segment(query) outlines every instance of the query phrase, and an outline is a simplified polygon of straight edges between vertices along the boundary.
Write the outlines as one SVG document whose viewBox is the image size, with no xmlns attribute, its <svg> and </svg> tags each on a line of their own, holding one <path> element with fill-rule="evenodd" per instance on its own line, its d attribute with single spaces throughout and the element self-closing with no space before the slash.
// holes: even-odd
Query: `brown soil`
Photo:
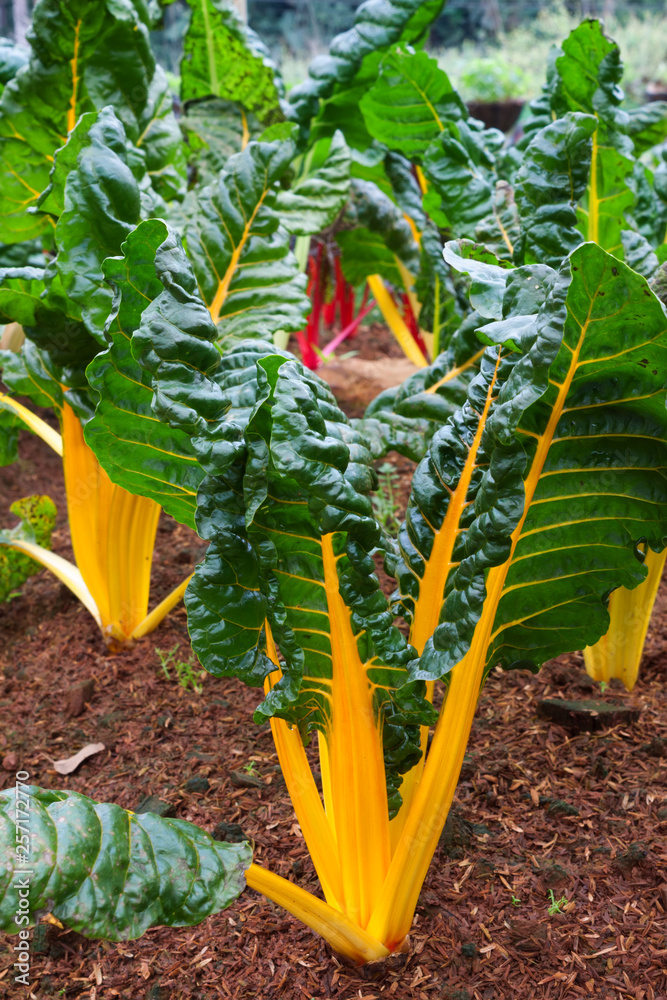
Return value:
<svg viewBox="0 0 667 1000">
<path fill-rule="evenodd" d="M 537 674 L 493 672 L 481 698 L 453 812 L 425 883 L 411 935 L 413 951 L 405 965 L 374 981 L 341 965 L 318 936 L 250 889 L 231 908 L 194 928 L 153 930 L 137 941 L 119 944 L 91 941 L 51 927 L 33 954 L 30 991 L 13 985 L 13 938 L 0 938 L 0 1000 L 61 996 L 101 1000 L 212 1000 L 216 998 L 365 998 L 493 1000 L 564 997 L 667 999 L 667 795 L 664 746 L 653 738 L 667 736 L 666 587 L 662 588 L 637 688 L 630 696 L 613 684 L 604 698 L 640 707 L 638 724 L 578 736 L 536 717 L 536 701 L 543 696 L 596 697 L 577 653 L 559 658 Z M 125 654 L 108 655 L 91 617 L 49 574 L 40 571 L 0 613 L 0 760 L 9 786 L 18 767 L 28 769 L 35 785 L 65 787 L 131 808 L 150 793 L 170 802 L 178 816 L 212 830 L 220 821 L 237 822 L 255 843 L 255 860 L 308 889 L 316 890 L 315 876 L 279 772 L 269 729 L 255 727 L 250 716 L 260 695 L 237 682 L 206 677 L 201 697 L 164 678 L 156 651 L 178 646 L 180 659 L 190 658 L 183 606 L 152 635 Z M 60 462 L 39 440 L 25 435 L 20 465 L 0 470 L 0 508 L 31 492 L 50 492 L 60 508 L 54 549 L 67 556 L 69 548 Z M 153 599 L 166 595 L 202 553 L 202 544 L 191 532 L 162 518 L 155 552 Z M 56 774 L 51 763 L 92 742 L 107 746 L 66 780 Z M 68 718 L 68 688 L 91 677 L 96 682 L 92 699 L 81 715 Z M 260 790 L 233 787 L 228 772 L 254 760 L 266 787 Z M 191 776 L 208 777 L 209 791 L 191 794 L 183 787 Z M 562 904 L 561 912 L 549 915 L 549 889 Z"/>
</svg>

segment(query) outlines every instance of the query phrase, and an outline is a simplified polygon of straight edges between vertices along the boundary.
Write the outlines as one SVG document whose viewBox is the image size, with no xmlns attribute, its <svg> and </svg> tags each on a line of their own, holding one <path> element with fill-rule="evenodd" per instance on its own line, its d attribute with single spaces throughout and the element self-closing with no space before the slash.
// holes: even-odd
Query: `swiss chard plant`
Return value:
<svg viewBox="0 0 667 1000">
<path fill-rule="evenodd" d="M 381 59 L 377 78 L 359 103 L 369 137 L 412 163 L 422 186 L 423 202 L 403 207 L 417 229 L 429 218 L 447 234 L 473 240 L 504 262 L 554 266 L 584 240 L 593 241 L 649 278 L 664 260 L 667 225 L 667 188 L 663 151 L 667 128 L 667 105 L 656 103 L 626 110 L 620 85 L 623 69 L 617 44 L 605 35 L 599 20 L 586 20 L 551 55 L 547 82 L 540 98 L 532 104 L 522 140 L 515 146 L 502 145 L 502 137 L 471 119 L 443 70 L 426 53 L 398 44 Z M 613 626 L 597 648 L 584 651 L 588 671 L 598 679 L 621 678 L 629 689 L 633 686 L 665 556 L 646 553 L 653 583 L 630 593 L 618 591 L 609 599 Z M 438 281 L 439 300 L 460 316 L 459 306 L 452 301 L 452 277 L 440 264 L 428 266 Z M 473 296 L 479 328 L 495 317 Z M 421 273 L 414 286 L 419 301 L 425 286 Z M 469 358 L 473 372 L 478 345 L 473 341 Z M 438 260 L 437 239 L 427 260 Z M 405 413 L 406 395 L 403 389 L 397 401 Z M 387 398 L 374 404 L 374 412 L 392 402 Z M 463 253 L 476 258 L 480 253 L 470 245 Z M 422 273 L 428 246 L 422 237 Z M 438 358 L 438 373 L 442 376 L 442 360 Z"/>
<path fill-rule="evenodd" d="M 148 616 L 150 566 L 160 506 L 152 500 L 133 495 L 112 483 L 83 439 L 83 423 L 93 414 L 97 396 L 84 374 L 87 365 L 106 343 L 103 330 L 113 295 L 104 283 L 101 264 L 144 216 L 168 210 L 161 192 L 184 195 L 185 160 L 179 156 L 180 135 L 173 116 L 164 73 L 155 65 L 148 41 L 148 11 L 141 5 L 62 4 L 54 0 L 41 0 L 34 10 L 30 60 L 3 91 L 0 106 L 4 210 L 1 237 L 16 248 L 19 264 L 0 270 L 0 313 L 5 323 L 19 324 L 26 339 L 0 355 L 3 379 L 12 393 L 0 395 L 0 409 L 8 447 L 2 448 L 5 463 L 15 457 L 15 434 L 18 421 L 40 436 L 62 456 L 75 565 L 18 533 L 2 535 L 0 543 L 30 555 L 54 572 L 79 597 L 97 621 L 109 645 L 119 645 L 154 628 L 184 591 L 184 584 Z M 60 434 L 15 399 L 16 395 L 28 396 L 35 405 L 52 408 L 60 425 Z M 17 184 L 26 195 L 19 202 Z"/>
<path fill-rule="evenodd" d="M 38 806 L 39 829 L 30 848 L 31 882 L 27 908 L 33 921 L 46 907 L 60 920 L 91 936 L 134 937 L 154 923 L 193 923 L 227 903 L 245 881 L 291 912 L 357 965 L 406 948 L 417 900 L 453 797 L 481 686 L 493 666 L 533 668 L 555 655 L 594 644 L 609 627 L 607 596 L 616 587 L 636 588 L 646 579 L 643 547 L 660 552 L 667 534 L 667 491 L 665 487 L 667 313 L 643 277 L 593 242 L 578 246 L 557 268 L 488 264 L 489 296 L 497 296 L 500 313 L 463 404 L 440 423 L 414 475 L 407 513 L 395 548 L 374 516 L 371 495 L 376 479 L 367 442 L 340 411 L 328 388 L 288 354 L 253 340 L 219 354 L 218 331 L 178 236 L 160 220 L 141 223 L 105 268 L 116 285 L 115 309 L 129 341 L 129 353 L 151 390 L 150 413 L 167 431 L 188 436 L 201 477 L 194 514 L 198 532 L 210 545 L 185 595 L 192 645 L 205 668 L 216 676 L 236 676 L 266 693 L 255 714 L 258 722 L 269 719 L 287 786 L 325 897 L 321 900 L 240 854 L 231 855 L 191 825 L 145 818 L 73 794 L 26 789 Z M 1 926 L 17 931 L 13 862 L 16 797 L 4 792 L 0 812 L 7 863 L 0 887 Z M 372 556 L 380 549 L 398 587 L 391 601 L 382 593 Z M 316 738 L 323 783 L 320 797 L 303 745 Z M 212 891 L 187 894 L 183 884 L 201 886 L 207 865 L 216 870 Z M 440 680 L 447 689 L 441 710 L 432 708 L 433 686 Z M 407 639 L 397 627 L 396 614 L 410 624 Z"/>
<path fill-rule="evenodd" d="M 294 150 L 290 143 L 253 144 L 235 159 L 213 138 L 206 157 L 191 128 L 184 126 L 186 145 L 174 114 L 164 74 L 154 61 L 148 40 L 149 10 L 142 2 L 106 5 L 39 0 L 31 32 L 32 56 L 22 71 L 6 85 L 0 103 L 4 209 L 1 237 L 17 251 L 0 272 L 0 320 L 22 334 L 17 340 L 4 339 L 0 362 L 9 393 L 0 395 L 0 425 L 3 435 L 2 461 L 13 461 L 19 423 L 37 433 L 62 456 L 76 566 L 15 533 L 3 537 L 1 543 L 30 552 L 72 589 L 96 619 L 108 644 L 119 646 L 151 631 L 182 595 L 187 580 L 148 614 L 150 567 L 160 509 L 184 492 L 193 497 L 199 481 L 188 440 L 170 441 L 165 453 L 190 469 L 185 483 L 173 484 L 159 477 L 165 469 L 150 468 L 154 489 L 149 497 L 137 496 L 112 480 L 84 440 L 84 429 L 106 384 L 98 366 L 90 380 L 85 372 L 89 362 L 107 346 L 104 330 L 113 300 L 101 267 L 140 219 L 158 214 L 178 218 L 187 234 L 201 285 L 214 318 L 225 323 L 225 338 L 250 335 L 252 321 L 294 332 L 303 325 L 308 305 L 301 276 L 273 206 L 277 181 L 288 167 Z M 224 54 L 216 49 L 205 67 L 189 62 L 183 77 L 183 98 L 189 105 L 232 95 L 250 102 L 243 88 L 245 74 L 233 85 L 217 61 Z M 185 200 L 186 159 L 196 152 L 201 166 L 221 158 L 226 167 L 199 178 Z M 151 448 L 153 456 L 166 444 L 162 432 L 143 423 L 142 438 L 114 442 L 116 447 Z M 217 17 L 225 21 L 249 60 L 257 61 L 252 46 L 224 5 L 216 5 Z M 61 434 L 17 401 L 17 394 L 55 411 Z M 202 23 L 195 11 L 185 57 L 191 60 Z M 228 241 L 218 239 L 219 211 L 225 218 Z M 48 106 L 39 98 L 47 77 L 52 81 Z M 18 185 L 31 194 L 18 202 L 13 188 Z M 107 442 L 116 430 L 108 419 L 105 428 Z M 260 114 L 254 82 L 252 109 Z M 270 88 L 262 115 L 270 114 Z M 260 75 L 268 79 L 266 65 L 260 59 Z M 125 75 L 122 60 L 133 61 Z M 121 350 L 122 330 L 115 337 Z"/>
</svg>

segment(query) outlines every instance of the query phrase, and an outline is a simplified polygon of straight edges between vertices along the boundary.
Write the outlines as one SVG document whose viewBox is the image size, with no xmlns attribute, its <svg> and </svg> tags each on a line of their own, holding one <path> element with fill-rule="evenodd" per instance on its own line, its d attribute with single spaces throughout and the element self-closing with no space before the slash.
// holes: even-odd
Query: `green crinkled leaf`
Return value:
<svg viewBox="0 0 667 1000">
<path fill-rule="evenodd" d="M 425 221 L 421 234 L 420 252 L 420 266 L 414 289 L 421 307 L 419 315 L 419 327 L 433 335 L 433 353 L 435 357 L 443 351 L 461 323 L 460 307 L 456 297 L 456 290 L 448 268 L 444 260 L 442 240 L 436 227 L 429 221 Z"/>
<path fill-rule="evenodd" d="M 30 62 L 5 88 L 0 101 L 0 143 L 4 167 L 0 189 L 0 240 L 10 243 L 31 239 L 50 230 L 53 224 L 47 216 L 27 214 L 47 185 L 54 152 L 64 144 L 69 130 L 82 113 L 110 104 L 133 137 L 138 139 L 148 103 L 155 66 L 149 43 L 147 6 L 126 0 L 41 0 L 35 7 L 29 39 L 32 46 Z"/>
<path fill-rule="evenodd" d="M 26 266 L 0 270 L 0 323 L 16 322 L 23 326 L 35 325 L 40 296 L 44 290 L 44 269 Z"/>
<path fill-rule="evenodd" d="M 141 218 L 141 200 L 139 187 L 128 159 L 125 130 L 111 107 L 82 116 L 63 150 L 56 154 L 52 187 L 47 193 L 42 206 L 45 210 L 60 209 L 55 233 L 58 255 L 47 276 L 55 269 L 62 292 L 67 300 L 65 308 L 69 316 L 81 320 L 98 343 L 104 344 L 103 330 L 111 307 L 111 291 L 104 281 L 102 262 L 106 257 L 119 252 L 122 243 Z M 52 302 L 55 296 L 52 290 L 49 298 Z M 61 166 L 60 153 L 65 153 Z"/>
<path fill-rule="evenodd" d="M 613 238 L 623 243 L 623 225 L 627 224 L 639 233 L 656 249 L 665 241 L 667 226 L 667 202 L 659 196 L 660 176 L 659 171 L 653 172 L 640 161 L 634 161 L 631 172 L 627 173 L 626 179 L 628 190 L 623 197 L 623 204 L 625 208 L 625 222 L 621 213 L 614 220 Z M 622 255 L 614 251 L 617 256 Z M 619 198 L 616 204 L 620 204 Z"/>
<path fill-rule="evenodd" d="M 588 183 L 591 160 L 592 137 L 596 130 L 598 120 L 593 116 L 572 112 L 537 132 L 526 149 L 523 164 L 516 176 L 515 198 L 522 225 L 522 240 L 516 256 L 525 263 L 539 262 L 555 266 L 585 238 L 576 227 L 578 221 L 577 204 L 584 194 Z"/>
<path fill-rule="evenodd" d="M 224 0 L 187 0 L 191 11 L 191 19 L 184 43 L 184 53 L 181 65 L 181 98 L 183 102 L 212 96 L 236 102 L 263 121 L 280 114 L 279 108 L 283 87 L 279 72 L 268 51 L 255 33 L 241 22 L 232 2 Z"/>
<path fill-rule="evenodd" d="M 667 102 L 661 101 L 654 101 L 636 108 L 627 109 L 627 122 L 626 131 L 633 141 L 635 153 L 638 156 L 667 139 Z"/>
<path fill-rule="evenodd" d="M 164 288 L 143 310 L 140 327 L 133 333 L 132 354 L 141 367 L 151 376 L 154 394 L 151 406 L 157 417 L 191 435 L 206 434 L 210 421 L 217 421 L 225 411 L 222 396 L 212 378 L 220 364 L 220 353 L 215 346 L 217 330 L 208 310 L 200 295 L 192 264 L 185 252 L 178 235 L 170 230 L 167 239 L 162 242 L 155 253 L 155 272 Z"/>
<path fill-rule="evenodd" d="M 651 245 L 646 238 L 639 233 L 625 230 L 621 232 L 624 259 L 629 266 L 643 276 L 649 279 L 655 273 L 659 266 L 658 258 Z"/>
<path fill-rule="evenodd" d="M 99 397 L 94 418 L 85 424 L 85 438 L 111 479 L 132 493 L 152 498 L 178 521 L 193 528 L 197 489 L 203 477 L 188 436 L 155 419 L 152 410 L 154 392 L 150 380 L 132 355 L 132 337 L 139 327 L 145 307 L 164 290 L 155 270 L 155 254 L 169 235 L 166 225 L 158 220 L 150 220 L 139 225 L 128 237 L 122 247 L 123 257 L 106 259 L 103 273 L 115 290 L 115 301 L 106 332 L 109 347 L 94 358 L 86 372 L 87 378 Z"/>
<path fill-rule="evenodd" d="M 514 356 L 501 357 L 499 349 L 495 347 L 486 350 L 481 359 L 481 368 L 474 366 L 461 409 L 450 406 L 453 401 L 447 393 L 442 393 L 440 415 L 449 408 L 451 415 L 436 430 L 427 452 L 414 473 L 405 521 L 399 533 L 400 556 L 395 571 L 399 586 L 396 596 L 402 613 L 413 626 L 412 634 L 420 628 L 416 610 L 432 597 L 430 590 L 435 584 L 426 579 L 433 560 L 441 561 L 439 604 L 444 603 L 446 587 L 460 561 L 464 557 L 468 514 L 464 508 L 448 530 L 448 518 L 451 503 L 456 509 L 455 492 L 468 473 L 470 479 L 465 498 L 468 502 L 473 500 L 489 458 L 483 448 L 475 449 L 476 439 L 483 424 L 487 396 L 504 385 L 516 361 Z M 438 537 L 445 538 L 452 535 L 451 551 L 446 561 L 434 553 Z M 424 385 L 438 400 L 437 383 L 431 380 L 442 370 L 442 361 L 433 366 L 437 370 L 425 376 Z M 411 402 L 419 407 L 420 397 L 418 393 Z M 426 659 L 430 662 L 431 656 L 427 640 Z"/>
<path fill-rule="evenodd" d="M 232 102 L 211 97 L 188 103 L 179 122 L 189 149 L 190 166 L 200 183 L 210 183 L 225 166 L 229 157 L 242 151 L 244 130 L 243 114 L 240 108 Z M 257 138 L 262 128 L 253 116 L 248 116 L 246 122 L 251 138 Z"/>
<path fill-rule="evenodd" d="M 447 242 L 443 250 L 444 260 L 457 271 L 467 274 L 471 278 L 470 293 L 470 303 L 482 316 L 492 319 L 501 319 L 503 314 L 503 302 L 507 281 L 512 265 L 507 261 L 499 259 L 494 253 L 485 247 L 468 240 L 456 240 Z"/>
<path fill-rule="evenodd" d="M 604 120 L 614 115 L 623 98 L 623 93 L 619 85 L 623 70 L 618 44 L 605 35 L 602 23 L 594 18 L 583 19 L 563 43 L 555 62 L 557 77 L 554 89 L 554 100 L 561 115 L 565 111 L 580 111 L 591 114 L 596 110 Z"/>
<path fill-rule="evenodd" d="M 407 676 L 405 665 L 413 654 L 395 626 L 367 552 L 380 537 L 368 494 L 375 481 L 370 453 L 339 409 L 328 387 L 285 354 L 275 353 L 269 344 L 245 343 L 220 356 L 214 346 L 215 329 L 199 297 L 189 262 L 173 237 L 159 247 L 155 261 L 166 288 L 146 307 L 133 344 L 135 356 L 151 375 L 155 391 L 153 412 L 190 437 L 200 464 L 208 473 L 198 492 L 197 530 L 211 543 L 186 592 L 190 634 L 196 652 L 207 669 L 219 676 L 235 675 L 257 687 L 275 667 L 264 651 L 266 619 L 285 659 L 282 679 L 264 701 L 260 716 L 278 714 L 303 728 L 326 728 L 328 707 L 326 692 L 331 676 L 331 642 L 323 588 L 323 535 L 331 535 L 337 554 L 340 592 L 350 612 L 361 662 L 376 686 L 376 710 L 393 719 L 399 711 L 392 692 Z M 416 761 L 419 716 L 399 754 L 394 743 L 388 744 L 392 796 L 403 772 Z"/>
<path fill-rule="evenodd" d="M 454 122 L 446 121 L 440 135 L 425 152 L 423 163 L 424 171 L 429 183 L 429 188 L 424 198 L 424 207 L 433 220 L 442 228 L 448 227 L 454 235 L 464 236 L 493 211 L 496 178 L 494 169 L 495 159 L 494 149 L 487 146 L 487 137 L 493 140 L 494 147 L 497 134 L 494 129 L 487 132 L 478 132 L 464 121 Z"/>
<path fill-rule="evenodd" d="M 422 200 L 422 193 L 418 181 L 414 175 L 413 166 L 407 158 L 396 152 L 390 150 L 385 153 L 383 163 L 384 173 L 390 186 L 388 193 L 405 214 L 411 217 L 420 232 L 426 227 L 426 216 L 423 209 Z M 382 190 L 385 190 L 380 180 L 376 180 Z"/>
<path fill-rule="evenodd" d="M 537 333 L 528 352 L 517 361 L 494 406 L 481 442 L 491 462 L 481 479 L 468 525 L 462 562 L 453 575 L 438 629 L 420 662 L 418 676 L 433 676 L 462 658 L 477 626 L 489 640 L 484 656 L 487 668 L 500 661 L 504 666 L 531 666 L 564 652 L 594 644 L 608 627 L 607 596 L 616 586 L 636 587 L 646 575 L 635 552 L 641 538 L 659 552 L 667 532 L 667 491 L 662 471 L 667 453 L 667 416 L 665 410 L 665 361 L 667 357 L 667 314 L 642 277 L 592 243 L 575 249 L 550 288 L 537 320 Z M 489 567 L 500 567 L 499 600 L 483 610 Z"/>
<path fill-rule="evenodd" d="M 618 45 L 604 34 L 600 21 L 588 19 L 575 28 L 563 43 L 561 52 L 555 60 L 551 96 L 551 111 L 559 118 L 567 117 L 567 112 L 595 115 L 595 129 L 591 132 L 592 152 L 587 190 L 574 200 L 582 200 L 577 212 L 577 224 L 585 240 L 595 241 L 606 250 L 619 256 L 622 252 L 620 232 L 629 226 L 624 216 L 632 206 L 634 199 L 628 181 L 633 169 L 633 144 L 625 133 L 631 128 L 629 116 L 620 107 L 623 95 L 620 85 L 622 66 Z M 557 266 L 558 261 L 555 256 L 550 259 L 540 257 L 534 258 Z M 571 186 L 580 183 L 578 175 Z M 573 245 L 567 245 L 567 251 L 573 249 Z"/>
<path fill-rule="evenodd" d="M 63 393 L 60 382 L 61 372 L 50 361 L 30 340 L 26 340 L 20 352 L 6 351 L 0 352 L 0 364 L 3 380 L 15 396 L 27 396 L 36 406 L 56 409 L 57 412 L 63 406 Z"/>
<path fill-rule="evenodd" d="M 369 275 L 378 274 L 397 286 L 401 286 L 401 274 L 396 262 L 397 257 L 411 273 L 416 274 L 419 268 L 419 248 L 400 208 L 373 183 L 354 179 L 351 184 L 351 193 L 343 221 L 354 228 L 340 230 L 335 235 L 342 252 L 341 266 L 346 279 L 355 285 L 364 281 Z"/>
<path fill-rule="evenodd" d="M 244 873 L 253 859 L 249 844 L 218 843 L 205 831 L 186 821 L 161 817 L 151 813 L 136 814 L 112 804 L 101 804 L 76 792 L 45 790 L 33 786 L 19 785 L 0 794 L 0 927 L 7 933 L 18 933 L 19 927 L 14 920 L 18 906 L 18 894 L 13 885 L 27 866 L 24 852 L 17 850 L 15 818 L 21 819 L 24 809 L 29 808 L 29 911 L 31 923 L 47 910 L 72 929 L 91 938 L 122 940 L 137 938 L 152 926 L 192 926 L 228 906 L 245 888 Z"/>
<path fill-rule="evenodd" d="M 138 136 L 128 130 L 128 136 L 145 155 L 145 166 L 153 188 L 164 200 L 181 199 L 185 196 L 187 174 L 186 151 L 179 123 L 173 111 L 173 96 L 164 72 L 158 65 L 150 84 L 147 101 L 138 120 Z"/>
<path fill-rule="evenodd" d="M 331 723 L 331 697 L 334 614 L 339 594 L 350 617 L 350 625 L 336 616 L 342 630 L 351 627 L 359 657 L 359 669 L 365 670 L 374 689 L 374 710 L 390 720 L 402 712 L 394 692 L 407 678 L 406 665 L 414 654 L 395 626 L 368 552 L 380 538 L 368 493 L 375 482 L 369 451 L 337 407 L 329 388 L 295 362 L 274 354 L 259 359 L 246 389 L 255 393 L 255 405 L 239 439 L 239 425 L 231 409 L 215 435 L 228 444 L 216 452 L 215 472 L 203 482 L 199 496 L 198 529 L 211 545 L 186 594 L 190 633 L 201 662 L 216 675 L 234 674 L 256 686 L 274 666 L 263 652 L 265 618 L 283 655 L 282 676 L 257 711 L 258 721 L 275 714 L 297 724 L 304 733 L 315 728 L 326 733 Z M 388 741 L 386 760 L 392 812 L 399 804 L 396 792 L 402 774 L 417 760 L 418 726 L 407 724 L 400 754 Z M 325 546 L 330 544 L 336 561 L 336 579 L 325 573 Z M 225 369 L 236 351 L 224 357 L 216 381 L 226 391 Z M 239 381 L 236 365 L 230 371 L 233 386 Z"/>
<path fill-rule="evenodd" d="M 18 551 L 5 547 L 17 540 L 34 542 L 46 549 L 51 549 L 51 536 L 55 525 L 56 513 L 56 506 L 49 497 L 33 495 L 14 502 L 10 508 L 11 513 L 20 519 L 19 524 L 12 528 L 0 532 L 0 584 L 0 603 L 8 600 L 12 594 L 31 576 L 38 572 L 42 567 L 32 559 Z M 4 411 L 0 411 L 0 418 L 4 415 Z"/>
<path fill-rule="evenodd" d="M 327 107 L 339 101 L 342 108 L 355 106 L 354 99 L 346 101 L 347 92 L 351 93 L 356 89 L 356 105 L 362 95 L 361 88 L 375 78 L 375 69 L 381 53 L 398 42 L 409 44 L 419 41 L 442 8 L 444 0 L 368 0 L 357 9 L 354 28 L 335 37 L 330 44 L 329 54 L 317 57 L 310 63 L 308 79 L 292 89 L 289 96 L 288 117 L 305 127 L 318 113 L 321 101 L 327 102 L 322 109 L 322 118 L 326 115 Z M 332 128 L 344 127 L 345 116 L 333 115 Z M 373 64 L 369 71 L 365 60 Z M 351 141 L 346 130 L 346 138 Z"/>
<path fill-rule="evenodd" d="M 290 233 L 297 235 L 314 235 L 332 224 L 345 204 L 350 186 L 350 153 L 342 133 L 338 130 L 332 138 L 328 153 L 322 164 L 298 179 L 292 188 L 277 192 L 276 207 L 281 222 Z"/>
<path fill-rule="evenodd" d="M 385 55 L 380 64 L 378 79 L 362 98 L 360 105 L 368 131 L 377 140 L 413 160 L 420 160 L 431 143 L 439 137 L 446 121 L 468 118 L 467 108 L 434 58 L 423 52 L 397 47 Z"/>
<path fill-rule="evenodd" d="M 7 83 L 16 76 L 17 72 L 29 61 L 29 51 L 25 48 L 16 44 L 9 38 L 0 37 L 0 87 L 4 88 Z"/>
<path fill-rule="evenodd" d="M 294 154 L 294 143 L 272 143 L 250 142 L 244 151 L 231 157 L 215 182 L 198 193 L 185 234 L 188 253 L 193 265 L 200 292 L 218 326 L 218 335 L 221 342 L 248 337 L 271 338 L 278 330 L 293 332 L 304 328 L 311 303 L 305 293 L 306 277 L 299 271 L 296 259 L 290 249 L 289 233 L 281 226 L 276 204 L 276 184 L 289 166 Z"/>
<path fill-rule="evenodd" d="M 496 183 L 491 214 L 484 218 L 475 226 L 474 237 L 476 243 L 481 243 L 488 247 L 498 258 L 512 260 L 515 250 L 519 246 L 521 238 L 521 226 L 513 189 L 507 181 L 499 179 Z"/>
</svg>

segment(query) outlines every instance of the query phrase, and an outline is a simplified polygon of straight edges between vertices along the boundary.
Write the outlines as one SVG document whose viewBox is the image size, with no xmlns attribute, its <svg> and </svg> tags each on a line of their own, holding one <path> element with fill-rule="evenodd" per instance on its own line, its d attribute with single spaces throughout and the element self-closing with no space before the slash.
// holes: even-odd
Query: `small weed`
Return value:
<svg viewBox="0 0 667 1000">
<path fill-rule="evenodd" d="M 253 777 L 258 777 L 259 775 L 256 762 L 254 760 L 250 760 L 243 766 L 243 770 L 248 774 Z"/>
<path fill-rule="evenodd" d="M 511 902 L 514 907 L 519 907 L 521 904 L 521 899 L 512 894 L 511 898 Z"/>
<path fill-rule="evenodd" d="M 552 889 L 549 889 L 550 903 L 548 910 L 549 915 L 552 916 L 558 913 L 562 912 L 562 907 L 568 903 L 568 900 L 566 896 L 562 896 L 559 900 L 556 900 Z"/>
<path fill-rule="evenodd" d="M 600 684 L 600 691 L 603 696 L 608 686 L 608 682 L 604 680 L 603 680 L 599 682 Z"/>
<path fill-rule="evenodd" d="M 203 681 L 207 671 L 197 670 L 197 664 L 192 655 L 187 661 L 175 659 L 179 648 L 178 642 L 170 651 L 164 651 L 156 648 L 155 652 L 159 660 L 166 679 L 171 681 L 170 666 L 174 671 L 178 684 L 186 690 L 190 687 L 196 694 L 201 695 L 203 690 Z"/>
<path fill-rule="evenodd" d="M 400 505 L 397 501 L 396 492 L 399 480 L 399 473 L 391 463 L 385 462 L 377 470 L 379 483 L 377 490 L 372 497 L 372 501 L 376 520 L 392 535 L 396 534 L 400 525 L 397 516 Z"/>
</svg>

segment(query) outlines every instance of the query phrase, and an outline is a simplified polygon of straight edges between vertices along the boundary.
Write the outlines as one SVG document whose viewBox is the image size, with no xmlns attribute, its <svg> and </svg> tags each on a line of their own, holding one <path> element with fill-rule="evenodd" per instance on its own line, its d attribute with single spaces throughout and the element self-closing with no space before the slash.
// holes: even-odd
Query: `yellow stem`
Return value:
<svg viewBox="0 0 667 1000">
<path fill-rule="evenodd" d="M 22 540 L 17 540 L 6 546 L 24 553 L 49 570 L 69 588 L 87 609 L 101 628 L 101 622 L 99 613 L 93 597 L 88 589 L 78 568 L 66 559 L 35 543 Z"/>
<path fill-rule="evenodd" d="M 648 577 L 639 586 L 631 590 L 621 587 L 612 592 L 609 601 L 610 626 L 608 632 L 593 646 L 583 650 L 587 673 L 595 680 L 607 682 L 613 678 L 621 679 L 627 690 L 632 690 L 636 682 L 645 640 L 667 555 L 667 549 L 659 554 L 648 549 L 645 562 L 648 569 Z"/>
<path fill-rule="evenodd" d="M 80 421 L 66 401 L 62 409 L 63 463 L 71 538 L 76 562 L 99 611 L 103 633 L 108 644 L 123 644 L 146 618 L 148 606 L 151 564 L 160 506 L 147 498 L 135 496 L 113 484 L 98 462 L 94 453 L 85 442 Z"/>
<path fill-rule="evenodd" d="M 188 585 L 194 574 L 191 574 L 185 579 L 160 602 L 132 632 L 131 639 L 136 640 L 141 638 L 155 630 L 161 622 L 178 603 L 182 598 Z"/>
<path fill-rule="evenodd" d="M 0 408 L 5 408 L 14 412 L 26 425 L 32 431 L 45 441 L 59 456 L 63 456 L 63 443 L 62 436 L 42 419 L 8 395 L 0 393 Z"/>
<path fill-rule="evenodd" d="M 495 371 L 488 387 L 485 403 L 458 482 L 449 498 L 445 517 L 439 529 L 435 532 L 431 551 L 419 587 L 419 596 L 415 605 L 409 640 L 421 657 L 427 641 L 438 626 L 447 580 L 452 567 L 454 546 L 461 530 L 460 525 L 477 459 L 482 436 L 493 399 L 501 353 L 498 349 Z M 404 828 L 422 776 L 425 760 L 424 756 L 404 779 L 401 789 L 403 800 L 402 808 L 392 824 L 392 842 L 396 848 L 401 832 Z M 422 727 L 421 741 L 424 752 L 428 735 L 428 727 Z M 428 696 L 432 699 L 433 683 L 428 685 Z"/>
<path fill-rule="evenodd" d="M 325 809 L 325 813 L 335 839 L 336 834 L 330 764 L 327 743 L 323 733 L 318 732 L 318 749 L 322 782 L 322 795 Z"/>
<path fill-rule="evenodd" d="M 597 127 L 592 136 L 591 172 L 588 193 L 588 222 L 587 239 L 599 244 L 599 208 L 597 162 L 598 154 L 598 132 Z"/>
<path fill-rule="evenodd" d="M 385 321 L 408 359 L 418 367 L 426 367 L 428 363 L 398 310 L 380 275 L 372 275 L 367 278 L 368 284 Z"/>
<path fill-rule="evenodd" d="M 75 127 L 77 119 L 77 93 L 79 81 L 78 69 L 79 47 L 79 39 L 81 24 L 81 20 L 78 20 L 75 27 L 73 57 L 70 61 L 72 76 L 72 90 L 67 115 L 67 128 L 68 134 Z"/>
<path fill-rule="evenodd" d="M 283 719 L 271 718 L 271 728 L 281 768 L 295 813 L 328 903 L 337 910 L 342 910 L 343 904 L 342 880 L 334 836 L 324 811 L 298 729 L 290 726 Z M 278 667 L 278 660 L 275 645 L 267 621 L 267 653 Z M 264 688 L 267 693 L 280 680 L 281 672 L 279 668 L 266 677 Z"/>
<path fill-rule="evenodd" d="M 324 579 L 329 614 L 332 663 L 332 697 L 331 724 L 326 735 L 330 768 L 331 792 L 338 850 L 343 886 L 345 912 L 355 924 L 364 928 L 378 900 L 390 861 L 389 820 L 381 733 L 377 724 L 372 691 L 351 624 L 351 613 L 341 596 L 331 535 L 322 535 Z"/>
<path fill-rule="evenodd" d="M 334 950 L 359 965 L 386 957 L 389 951 L 380 943 L 355 924 L 346 916 L 311 894 L 285 879 L 253 863 L 245 873 L 248 886 L 260 892 L 281 906 L 324 938 Z"/>
</svg>

